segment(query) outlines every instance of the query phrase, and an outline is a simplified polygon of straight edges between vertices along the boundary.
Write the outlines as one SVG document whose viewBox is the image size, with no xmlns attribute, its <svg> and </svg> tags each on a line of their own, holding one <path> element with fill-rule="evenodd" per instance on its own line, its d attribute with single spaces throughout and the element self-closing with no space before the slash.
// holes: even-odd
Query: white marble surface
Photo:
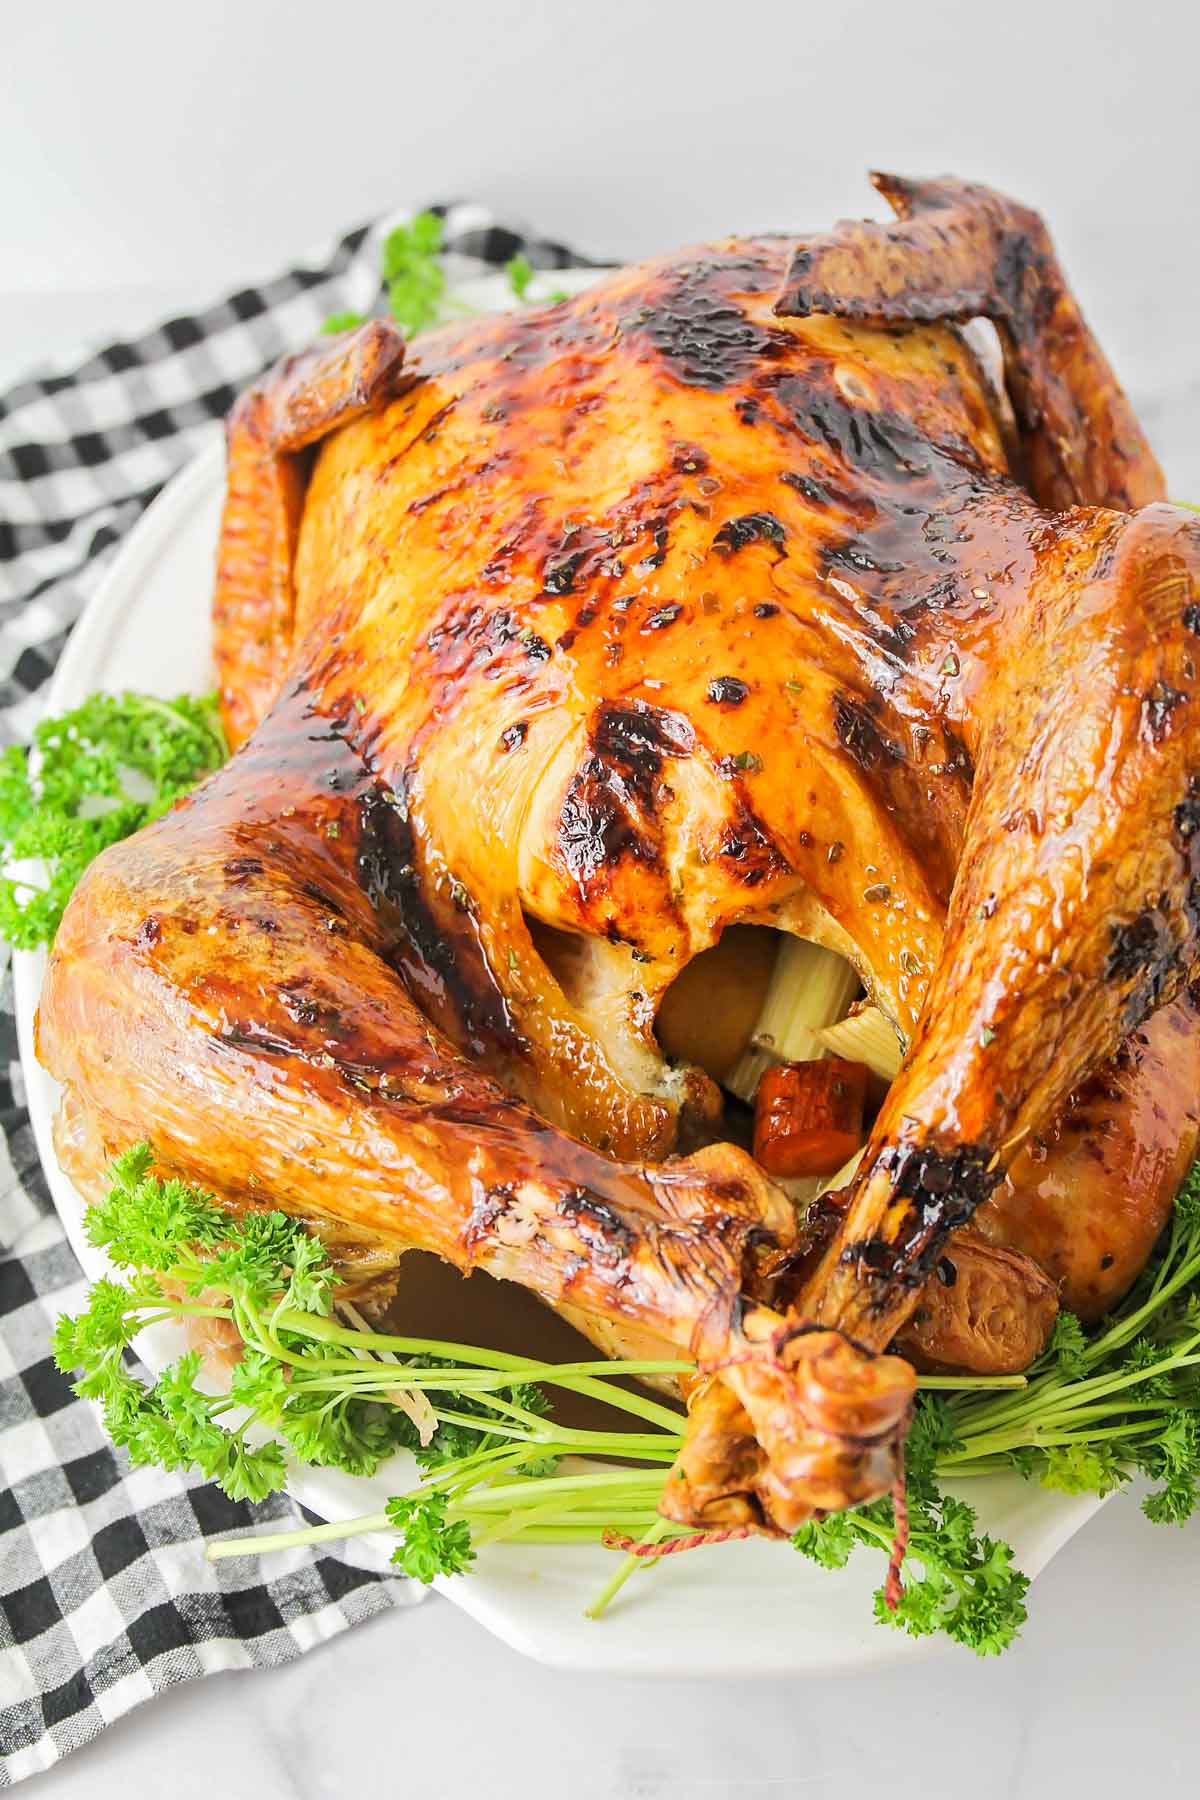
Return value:
<svg viewBox="0 0 1200 1800">
<path fill-rule="evenodd" d="M 166 10 L 148 0 L 115 5 L 7 9 L 0 35 L 0 382 L 37 356 L 93 334 L 128 329 L 260 271 L 340 225 L 404 201 L 472 192 L 597 251 L 632 252 L 740 224 L 811 224 L 869 207 L 860 172 L 872 162 L 920 171 L 949 166 L 1005 185 L 1045 207 L 1089 312 L 1139 404 L 1179 497 L 1200 496 L 1200 345 L 1193 325 L 1200 263 L 1195 14 L 1142 22 L 1108 0 L 1054 7 L 1018 0 L 993 16 L 938 0 L 807 7 L 608 3 L 602 14 L 517 0 L 445 8 L 436 17 L 362 0 L 344 24 L 323 5 L 209 0 L 167 44 Z M 529 1800 L 791 1800 L 795 1796 L 1040 1800 L 1193 1791 L 1200 1736 L 1194 1693 L 1200 1662 L 1200 1532 L 1153 1529 L 1123 1496 L 1073 1542 L 1034 1589 L 1031 1624 L 1017 1649 L 987 1665 L 960 1654 L 847 1682 L 723 1684 L 578 1679 L 524 1663 L 439 1599 L 360 1628 L 284 1671 L 221 1677 L 154 1701 L 38 1782 L 37 1793 L 111 1800 L 168 1787 L 175 1799 L 317 1800 L 358 1790 Z"/>
<path fill-rule="evenodd" d="M 1194 1691 L 1200 1660 L 1196 1534 L 1144 1525 L 1131 1498 L 1114 1501 L 1038 1582 L 1024 1640 L 1003 1658 L 983 1664 L 963 1652 L 853 1681 L 722 1683 L 582 1679 L 527 1664 L 481 1633 L 444 1599 L 364 1625 L 285 1670 L 219 1677 L 159 1699 L 36 1783 L 39 1800 L 121 1800 L 168 1786 L 174 1800 L 206 1800 L 211 1793 L 256 1800 L 319 1800 L 358 1793 L 418 1795 L 443 1800 L 782 1800 L 1064 1800 L 1194 1793 L 1200 1742 Z"/>
</svg>

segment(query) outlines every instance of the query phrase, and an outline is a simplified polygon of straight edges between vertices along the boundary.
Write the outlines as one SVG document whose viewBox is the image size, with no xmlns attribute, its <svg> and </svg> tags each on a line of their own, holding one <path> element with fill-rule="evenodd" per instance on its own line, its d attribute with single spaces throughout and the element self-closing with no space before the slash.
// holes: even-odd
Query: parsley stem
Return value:
<svg viewBox="0 0 1200 1800">
<path fill-rule="evenodd" d="M 565 1494 L 581 1491 L 591 1492 L 607 1488 L 660 1493 L 662 1484 L 661 1475 L 652 1472 L 643 1475 L 636 1471 L 602 1469 L 561 1476 L 530 1476 L 522 1483 L 508 1483 L 471 1493 L 468 1502 L 459 1502 L 465 1511 L 491 1511 L 527 1496 L 531 1487 L 540 1495 Z"/>
<path fill-rule="evenodd" d="M 160 1323 L 186 1318 L 205 1318 L 231 1320 L 232 1316 L 229 1308 L 196 1303 L 163 1301 L 146 1302 L 158 1309 L 140 1320 L 134 1328 L 139 1331 Z"/>
<path fill-rule="evenodd" d="M 1027 1375 L 1018 1373 L 1010 1375 L 918 1375 L 918 1389 L 929 1391 L 990 1391 L 1027 1389 L 1029 1383 Z"/>
<path fill-rule="evenodd" d="M 1070 1444 L 1111 1440 L 1144 1432 L 1145 1426 L 1141 1422 L 1107 1426 L 1101 1433 L 1093 1430 L 1075 1432 L 1069 1429 L 1069 1420 L 1059 1427 L 1049 1421 L 1025 1427 L 1016 1427 L 1007 1431 L 997 1431 L 972 1438 L 961 1450 L 944 1452 L 938 1459 L 938 1469 L 956 1474 L 959 1461 L 972 1462 L 1021 1448 L 1040 1449 Z"/>
<path fill-rule="evenodd" d="M 653 1437 L 647 1434 L 608 1434 L 588 1431 L 550 1428 L 542 1435 L 534 1436 L 527 1429 L 498 1420 L 481 1420 L 479 1416 L 439 1407 L 438 1416 L 450 1423 L 462 1425 L 470 1429 L 486 1429 L 490 1434 L 520 1439 L 551 1452 L 551 1447 L 557 1445 L 576 1451 L 588 1450 L 595 1454 L 602 1454 L 607 1447 L 612 1454 L 648 1454 L 671 1462 L 677 1452 L 682 1438 L 677 1434 L 670 1443 L 664 1444 L 662 1437 Z"/>
<path fill-rule="evenodd" d="M 378 1512 L 348 1520 L 301 1528 L 289 1532 L 245 1535 L 208 1543 L 205 1548 L 206 1560 L 213 1562 L 244 1555 L 259 1555 L 314 1543 L 337 1541 L 353 1536 L 391 1530 L 387 1512 Z"/>
<path fill-rule="evenodd" d="M 993 1412 L 981 1408 L 962 1435 L 965 1441 L 978 1442 L 981 1424 L 993 1432 L 1032 1417 L 1043 1419 L 1070 1414 L 1088 1402 L 1121 1392 L 1145 1382 L 1151 1374 L 1158 1377 L 1168 1372 L 1200 1364 L 1200 1353 L 1192 1353 L 1192 1339 L 1184 1349 L 1161 1359 L 1150 1369 L 1118 1369 L 1115 1373 L 1070 1383 L 1050 1384 L 1042 1388 L 1024 1405 L 1000 1406 Z"/>
<path fill-rule="evenodd" d="M 526 1530 L 541 1525 L 552 1525 L 562 1517 L 562 1508 L 556 1501 L 534 1509 L 524 1515 L 515 1510 L 507 1516 L 499 1519 L 485 1529 L 473 1535 L 473 1542 L 478 1547 L 524 1534 Z"/>
<path fill-rule="evenodd" d="M 605 1584 L 596 1598 L 585 1610 L 585 1615 L 594 1621 L 601 1618 L 616 1595 L 639 1566 L 645 1566 L 649 1560 L 631 1553 L 624 1557 L 613 1574 Z M 640 1539 L 642 1545 L 657 1543 L 671 1531 L 671 1523 L 662 1517 L 657 1517 Z"/>
<path fill-rule="evenodd" d="M 1098 1362 L 1137 1336 L 1146 1322 L 1161 1309 L 1180 1290 L 1195 1281 L 1200 1272 L 1200 1256 L 1194 1256 L 1182 1263 L 1169 1278 L 1156 1280 L 1148 1299 L 1131 1313 L 1122 1318 L 1087 1346 L 1083 1353 L 1084 1362 Z M 1160 1278 L 1170 1263 L 1169 1255 L 1159 1272 Z"/>
<path fill-rule="evenodd" d="M 397 1351 L 404 1355 L 427 1355 L 473 1367 L 513 1373 L 523 1380 L 536 1380 L 562 1376 L 583 1377 L 602 1372 L 604 1377 L 687 1374 L 695 1372 L 695 1362 L 687 1359 L 600 1359 L 572 1364 L 548 1364 L 529 1358 L 449 1341 L 374 1332 L 367 1333 L 340 1325 L 322 1316 L 289 1308 L 279 1317 L 279 1328 L 352 1349 L 357 1347 Z"/>
</svg>

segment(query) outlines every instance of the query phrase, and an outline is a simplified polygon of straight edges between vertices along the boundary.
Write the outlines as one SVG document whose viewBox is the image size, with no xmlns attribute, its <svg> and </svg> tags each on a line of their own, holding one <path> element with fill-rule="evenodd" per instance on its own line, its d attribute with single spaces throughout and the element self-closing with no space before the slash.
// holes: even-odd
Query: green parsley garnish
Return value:
<svg viewBox="0 0 1200 1800">
<path fill-rule="evenodd" d="M 389 233 L 383 244 L 382 269 L 390 312 L 409 337 L 415 336 L 438 320 L 446 292 L 446 276 L 440 260 L 444 234 L 443 222 L 436 214 L 423 210 L 407 224 L 400 224 Z"/>
<path fill-rule="evenodd" d="M 410 339 L 450 315 L 470 310 L 451 293 L 443 265 L 444 223 L 437 214 L 424 210 L 391 231 L 382 246 L 382 276 L 387 295 L 388 310 Z M 522 305 L 533 299 L 530 290 L 536 272 L 526 256 L 518 253 L 504 267 L 511 292 Z M 329 315 L 320 329 L 330 335 L 364 323 L 364 316 L 349 310 Z M 546 298 L 551 304 L 568 298 L 565 290 L 554 289 Z"/>
<path fill-rule="evenodd" d="M 528 295 L 528 290 L 534 274 L 533 267 L 523 254 L 517 254 L 504 267 L 512 293 L 519 302 L 524 303 Z"/>
<path fill-rule="evenodd" d="M 169 701 L 127 692 L 119 696 L 98 694 L 61 716 L 45 719 L 34 728 L 32 749 L 10 745 L 0 756 L 0 935 L 19 949 L 30 949 L 51 941 L 71 891 L 96 854 L 166 812 L 202 776 L 220 765 L 228 755 L 215 698 L 181 695 Z M 40 861 L 43 872 L 16 873 L 15 865 Z"/>
<path fill-rule="evenodd" d="M 903 1573 L 903 1591 L 895 1612 L 888 1609 L 882 1586 L 875 1595 L 875 1617 L 916 1637 L 941 1632 L 980 1655 L 999 1653 L 1015 1639 L 1027 1616 L 1024 1600 L 1030 1581 L 1014 1564 L 1010 1545 L 977 1533 L 974 1508 L 940 1491 L 936 1478 L 940 1455 L 959 1444 L 949 1406 L 940 1396 L 922 1394 L 918 1404 L 906 1446 L 906 1477 L 909 1538 Z M 858 1545 L 866 1545 L 889 1557 L 896 1528 L 892 1500 L 886 1499 L 803 1526 L 792 1539 L 796 1548 L 826 1569 L 842 1568 Z"/>
<path fill-rule="evenodd" d="M 365 322 L 365 315 L 352 311 L 341 311 L 329 315 L 324 321 L 321 327 L 322 332 L 330 335 L 355 328 Z"/>
</svg>

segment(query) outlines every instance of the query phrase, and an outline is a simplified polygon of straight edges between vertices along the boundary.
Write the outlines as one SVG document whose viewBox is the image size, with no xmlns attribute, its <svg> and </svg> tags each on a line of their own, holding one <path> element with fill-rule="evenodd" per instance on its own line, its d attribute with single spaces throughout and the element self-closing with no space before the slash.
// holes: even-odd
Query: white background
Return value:
<svg viewBox="0 0 1200 1800">
<path fill-rule="evenodd" d="M 1147 421 L 1178 495 L 1200 495 L 1200 141 L 1196 10 L 1181 5 L 897 3 L 664 3 L 405 5 L 399 0 L 72 4 L 8 0 L 0 19 L 0 373 L 75 339 L 125 329 L 265 273 L 340 228 L 401 204 L 476 195 L 511 218 L 616 259 L 731 228 L 809 228 L 874 208 L 863 171 L 874 164 L 914 173 L 950 170 L 1008 188 L 1045 211 L 1087 312 Z M 1200 1743 L 1199 1530 L 1155 1533 L 1126 1498 L 1109 1507 L 1039 1583 L 1026 1640 L 998 1664 L 958 1657 L 836 1684 L 637 1684 L 556 1676 L 519 1661 L 440 1601 L 376 1622 L 283 1672 L 222 1678 L 155 1703 L 40 1782 L 37 1791 L 102 1800 L 168 1785 L 178 1800 L 220 1793 L 312 1797 L 363 1789 L 443 1795 L 791 1799 L 795 1796 L 1049 1797 L 1193 1791 Z"/>
</svg>

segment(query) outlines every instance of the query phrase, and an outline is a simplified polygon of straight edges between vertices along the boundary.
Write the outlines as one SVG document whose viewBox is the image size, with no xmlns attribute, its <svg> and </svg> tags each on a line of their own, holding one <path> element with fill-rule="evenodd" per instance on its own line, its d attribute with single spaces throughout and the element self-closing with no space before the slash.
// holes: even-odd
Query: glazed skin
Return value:
<svg viewBox="0 0 1200 1800">
<path fill-rule="evenodd" d="M 242 751 L 173 814 L 98 859 L 72 900 L 55 945 L 39 1020 L 39 1051 L 108 1148 L 151 1134 L 162 1164 L 209 1184 L 233 1206 L 282 1204 L 383 1270 L 413 1244 L 526 1283 L 609 1343 L 686 1348 L 716 1375 L 694 1395 L 688 1444 L 668 1493 L 675 1517 L 781 1528 L 887 1488 L 897 1466 L 913 1371 L 886 1349 L 911 1320 L 954 1228 L 992 1219 L 978 1265 L 1006 1303 L 1052 1318 L 1054 1298 L 1021 1253 L 1048 1256 L 1045 1193 L 1026 1244 L 1021 1202 L 1060 1155 L 1055 1120 L 1068 1098 L 1182 991 L 1197 962 L 1200 722 L 1195 699 L 1200 533 L 1191 515 L 1162 504 L 1158 467 L 1063 283 L 1039 220 L 982 189 L 890 183 L 901 225 L 843 227 L 827 240 L 731 239 L 619 273 L 571 302 L 431 334 L 406 350 L 378 323 L 282 369 L 236 410 L 214 620 L 226 720 Z M 667 1067 L 652 1031 L 661 995 L 691 958 L 746 921 L 795 931 L 847 954 L 911 1050 L 881 1112 L 839 1228 L 786 1313 L 774 1309 L 766 1271 L 799 1240 L 786 1198 L 721 1132 L 719 1090 L 701 1070 Z M 1195 1140 L 1191 1013 L 1155 1055 L 1178 1074 L 1149 1107 L 1150 1064 L 1135 1057 L 1106 1104 L 1110 1161 L 1152 1115 L 1159 1146 Z M 1093 1198 L 1077 1157 L 1050 1230 L 1084 1283 L 1111 1277 L 1109 1234 L 1080 1227 Z M 1120 1236 L 1121 1277 L 1130 1280 L 1154 1239 L 1176 1170 L 1161 1156 L 1123 1162 L 1143 1184 Z M 1011 413 L 958 326 L 991 317 L 1004 350 Z M 1040 1133 L 1047 1161 L 1001 1204 L 1006 1167 Z"/>
</svg>

